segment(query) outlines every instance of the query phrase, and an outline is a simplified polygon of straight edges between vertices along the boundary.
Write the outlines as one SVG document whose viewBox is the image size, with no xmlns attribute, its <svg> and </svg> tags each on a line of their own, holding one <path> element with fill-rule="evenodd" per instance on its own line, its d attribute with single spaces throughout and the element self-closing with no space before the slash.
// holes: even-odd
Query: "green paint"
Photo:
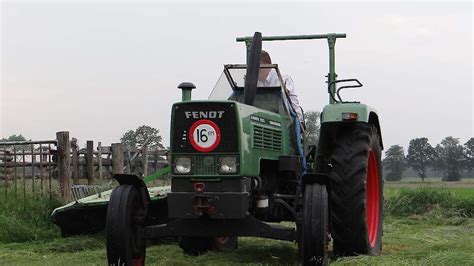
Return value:
<svg viewBox="0 0 474 266">
<path fill-rule="evenodd" d="M 369 117 L 370 113 L 377 113 L 375 109 L 367 105 L 358 103 L 338 103 L 334 104 L 330 104 L 325 106 L 321 115 L 321 123 L 330 122 L 342 122 L 342 113 L 346 113 L 349 112 L 358 114 L 358 121 L 367 122 L 369 121 Z"/>
<path fill-rule="evenodd" d="M 157 179 L 171 172 L 171 166 L 168 166 L 168 167 L 161 169 L 152 174 L 147 176 L 143 179 L 145 183 L 147 183 Z"/>
<path fill-rule="evenodd" d="M 329 52 L 329 67 L 328 80 L 328 84 L 336 80 L 337 75 L 335 71 L 335 49 L 336 37 L 334 36 L 329 36 L 327 40 L 328 40 Z M 335 102 L 331 95 L 335 95 L 336 88 L 336 84 L 332 84 L 329 90 L 330 90 L 329 101 L 330 104 L 334 104 Z"/>
<path fill-rule="evenodd" d="M 241 165 L 245 166 L 241 168 L 241 176 L 258 176 L 260 169 L 260 159 L 278 160 L 280 155 L 285 155 L 296 154 L 290 142 L 291 119 L 287 116 L 267 111 L 251 106 L 239 103 L 236 103 L 237 113 L 238 129 L 241 141 L 240 145 Z M 254 147 L 254 143 L 253 132 L 256 126 L 259 126 L 268 129 L 281 131 L 281 150 L 275 150 L 259 148 Z M 280 127 L 271 125 L 269 121 L 280 124 Z M 255 117 L 260 118 L 259 122 L 256 121 Z"/>
<path fill-rule="evenodd" d="M 219 156 L 228 154 L 233 155 L 239 155 L 240 172 L 236 174 L 214 175 L 172 175 L 172 178 L 182 178 L 189 177 L 208 180 L 212 179 L 229 178 L 239 178 L 243 176 L 258 176 L 260 171 L 260 160 L 264 159 L 273 160 L 278 160 L 280 155 L 284 155 L 297 154 L 291 142 L 290 131 L 294 129 L 290 126 L 292 122 L 289 116 L 268 111 L 252 106 L 233 101 L 211 101 L 214 103 L 227 103 L 232 102 L 236 111 L 237 131 L 239 143 L 239 147 L 238 154 L 232 153 L 213 153 L 213 156 Z M 258 127 L 268 132 L 280 134 L 281 144 L 279 149 L 274 149 L 258 147 L 254 141 L 254 130 Z M 174 114 L 175 106 L 173 106 L 172 110 L 171 128 L 173 128 L 175 122 L 173 118 Z M 171 162 L 175 161 L 173 157 L 178 155 L 172 149 L 170 153 Z M 197 154 L 204 154 L 200 152 L 194 153 L 179 153 L 180 156 L 185 155 L 191 156 Z M 199 102 L 204 105 L 210 103 L 209 101 L 193 101 L 193 103 Z M 171 129 L 170 134 L 171 141 L 174 137 Z"/>
<path fill-rule="evenodd" d="M 190 89 L 182 89 L 182 101 L 191 101 L 191 96 L 192 90 Z"/>
</svg>

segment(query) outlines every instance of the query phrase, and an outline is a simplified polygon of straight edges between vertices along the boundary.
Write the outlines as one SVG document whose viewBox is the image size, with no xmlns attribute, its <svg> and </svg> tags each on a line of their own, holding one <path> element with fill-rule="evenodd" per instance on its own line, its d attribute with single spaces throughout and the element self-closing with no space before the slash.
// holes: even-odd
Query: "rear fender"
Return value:
<svg viewBox="0 0 474 266">
<path fill-rule="evenodd" d="M 113 178 L 118 181 L 120 185 L 131 185 L 137 188 L 139 191 L 142 197 L 141 197 L 146 210 L 148 209 L 148 206 L 151 201 L 150 194 L 149 196 L 148 190 L 143 180 L 138 177 L 139 176 L 128 174 L 114 174 Z"/>
<path fill-rule="evenodd" d="M 377 111 L 372 107 L 365 104 L 357 103 L 339 103 L 335 104 L 326 105 L 323 110 L 321 114 L 321 124 L 338 122 L 342 124 L 348 123 L 363 122 L 368 123 L 374 125 L 377 129 L 382 150 L 383 146 L 381 128 Z M 357 120 L 353 121 L 342 121 L 342 113 L 357 113 Z"/>
</svg>

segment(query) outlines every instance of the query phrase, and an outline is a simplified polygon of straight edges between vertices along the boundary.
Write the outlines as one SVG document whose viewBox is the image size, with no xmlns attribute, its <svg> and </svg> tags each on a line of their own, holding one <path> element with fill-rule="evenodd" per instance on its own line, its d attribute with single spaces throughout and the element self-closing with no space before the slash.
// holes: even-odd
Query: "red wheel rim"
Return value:
<svg viewBox="0 0 474 266">
<path fill-rule="evenodd" d="M 142 256 L 138 258 L 133 258 L 132 260 L 133 266 L 143 266 L 144 264 L 144 256 Z"/>
<path fill-rule="evenodd" d="M 375 246 L 378 235 L 379 223 L 380 199 L 379 172 L 377 160 L 376 156 L 374 151 L 370 150 L 369 153 L 367 175 L 366 203 L 366 213 L 367 227 L 370 246 L 373 247 Z"/>
</svg>

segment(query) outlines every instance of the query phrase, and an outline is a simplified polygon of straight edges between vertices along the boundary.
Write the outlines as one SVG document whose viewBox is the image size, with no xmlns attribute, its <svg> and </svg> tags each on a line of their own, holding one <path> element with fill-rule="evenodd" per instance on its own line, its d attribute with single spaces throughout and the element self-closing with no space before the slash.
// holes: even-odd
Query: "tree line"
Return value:
<svg viewBox="0 0 474 266">
<path fill-rule="evenodd" d="M 397 145 L 392 145 L 385 153 L 385 158 L 382 163 L 386 173 L 384 178 L 389 181 L 396 181 L 401 180 L 404 171 L 410 166 L 423 181 L 427 176 L 428 169 L 431 169 L 438 173 L 442 174 L 444 181 L 459 181 L 463 173 L 470 172 L 474 169 L 474 138 L 471 137 L 466 143 L 462 144 L 458 138 L 450 136 L 443 139 L 440 143 L 435 146 L 431 146 L 427 137 L 415 138 L 410 140 L 406 156 L 403 146 Z"/>
<path fill-rule="evenodd" d="M 427 176 L 428 170 L 433 170 L 443 176 L 443 180 L 450 181 L 457 181 L 461 179 L 462 174 L 474 171 L 474 139 L 472 136 L 466 143 L 462 144 L 458 138 L 450 136 L 443 139 L 440 143 L 435 146 L 431 145 L 426 137 L 415 138 L 410 140 L 406 156 L 403 146 L 399 145 L 391 145 L 385 152 L 385 158 L 382 163 L 384 168 L 385 179 L 389 181 L 396 181 L 401 180 L 404 172 L 409 168 L 413 169 L 423 181 Z M 145 145 L 150 148 L 158 148 L 163 149 L 162 138 L 158 129 L 145 125 L 143 125 L 134 130 L 130 130 L 124 133 L 120 140 L 129 149 L 139 149 Z M 314 111 L 310 111 L 305 114 L 306 131 L 305 129 L 305 145 L 317 145 L 319 136 L 320 122 L 319 120 L 320 112 Z M 0 139 L 0 142 L 11 141 L 24 141 L 27 139 L 20 134 Z"/>
</svg>

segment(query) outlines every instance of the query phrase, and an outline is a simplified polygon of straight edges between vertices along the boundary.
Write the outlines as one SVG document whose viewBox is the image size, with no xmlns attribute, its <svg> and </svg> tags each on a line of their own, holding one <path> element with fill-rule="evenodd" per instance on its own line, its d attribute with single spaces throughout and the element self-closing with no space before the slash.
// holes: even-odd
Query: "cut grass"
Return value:
<svg viewBox="0 0 474 266">
<path fill-rule="evenodd" d="M 470 210 L 474 200 L 474 188 L 454 188 L 432 189 L 433 188 L 409 189 L 389 188 L 385 190 L 386 204 L 386 215 L 384 222 L 383 250 L 381 256 L 362 256 L 331 259 L 331 264 L 342 265 L 471 265 L 474 260 L 474 219 L 459 210 Z M 59 230 L 49 222 L 50 212 L 56 203 L 37 199 L 23 205 L 27 207 L 26 211 L 13 207 L 0 210 L 0 264 L 15 265 L 104 265 L 106 261 L 105 239 L 103 235 L 81 236 L 66 238 L 59 237 Z M 239 241 L 239 248 L 234 251 L 218 253 L 210 252 L 198 257 L 184 256 L 176 243 L 164 243 L 147 247 L 147 265 L 230 265 L 244 264 L 255 265 L 291 265 L 299 263 L 296 243 L 247 237 L 241 237 Z"/>
<path fill-rule="evenodd" d="M 429 219 L 389 217 L 385 219 L 384 227 L 383 250 L 381 256 L 362 256 L 331 259 L 331 264 L 340 265 L 470 265 L 474 259 L 474 219 L 466 219 L 462 225 L 450 225 L 452 218 L 444 218 L 444 222 L 440 224 Z M 260 265 L 289 265 L 298 264 L 297 247 L 294 243 L 248 237 L 239 238 L 239 249 L 229 252 L 209 252 L 201 256 L 195 257 L 183 255 L 176 243 L 170 243 L 151 246 L 147 249 L 147 265 L 235 265 L 239 264 Z M 56 238 L 52 240 L 21 243 L 0 244 L 0 260 L 2 264 L 29 265 L 103 265 L 106 261 L 105 238 L 101 235 L 64 238 Z"/>
</svg>

